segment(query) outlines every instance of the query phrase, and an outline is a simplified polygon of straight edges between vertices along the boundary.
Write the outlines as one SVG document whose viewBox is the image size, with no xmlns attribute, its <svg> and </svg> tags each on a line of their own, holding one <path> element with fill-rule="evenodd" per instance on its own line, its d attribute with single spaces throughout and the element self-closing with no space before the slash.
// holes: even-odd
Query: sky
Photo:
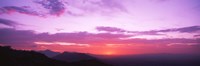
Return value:
<svg viewBox="0 0 200 66">
<path fill-rule="evenodd" d="M 49 49 L 55 51 L 62 52 L 66 51 L 73 52 L 77 52 L 97 54 L 110 55 L 120 55 L 137 54 L 160 53 L 173 53 L 177 54 L 181 53 L 188 54 L 200 54 L 199 50 L 200 48 L 200 0 L 0 0 L 0 45 L 7 45 L 17 49 L 34 50 L 42 50 Z"/>
</svg>

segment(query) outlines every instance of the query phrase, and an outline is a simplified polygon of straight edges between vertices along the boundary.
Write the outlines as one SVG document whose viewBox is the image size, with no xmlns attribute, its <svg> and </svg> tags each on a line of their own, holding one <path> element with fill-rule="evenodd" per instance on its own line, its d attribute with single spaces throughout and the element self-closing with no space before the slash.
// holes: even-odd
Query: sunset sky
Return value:
<svg viewBox="0 0 200 66">
<path fill-rule="evenodd" d="M 200 0 L 0 0 L 0 45 L 7 45 L 17 49 L 34 50 L 42 50 L 49 49 L 55 51 L 61 52 L 65 51 L 74 52 L 79 52 L 96 54 L 113 55 L 141 54 L 154 53 L 171 53 L 200 54 L 199 49 L 200 51 Z"/>
</svg>

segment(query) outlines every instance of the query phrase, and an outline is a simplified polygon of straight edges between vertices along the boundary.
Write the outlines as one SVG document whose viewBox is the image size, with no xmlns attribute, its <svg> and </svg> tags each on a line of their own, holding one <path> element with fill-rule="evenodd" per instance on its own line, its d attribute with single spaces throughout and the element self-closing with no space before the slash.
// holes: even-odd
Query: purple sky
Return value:
<svg viewBox="0 0 200 66">
<path fill-rule="evenodd" d="M 44 49 L 50 49 L 60 51 L 73 51 L 94 53 L 101 54 L 105 54 L 108 51 L 115 51 L 124 52 L 121 50 L 125 50 L 135 48 L 134 51 L 128 51 L 123 54 L 129 54 L 140 53 L 151 53 L 158 49 L 153 49 L 150 51 L 142 51 L 141 48 L 148 47 L 142 50 L 146 50 L 160 46 L 163 48 L 170 49 L 166 46 L 171 46 L 175 45 L 177 47 L 175 49 L 171 49 L 169 53 L 173 53 L 172 51 L 183 46 L 186 47 L 174 52 L 192 52 L 196 53 L 194 49 L 199 49 L 200 27 L 200 0 L 0 0 L 0 36 L 2 36 L 0 39 L 0 45 L 10 45 L 14 47 L 22 49 L 26 49 L 30 47 L 37 50 Z M 98 49 L 108 49 L 110 50 L 105 50 L 105 53 L 102 52 Z M 80 50 L 79 46 L 80 47 L 86 47 L 85 50 Z M 56 45 L 58 47 L 48 47 L 52 45 Z M 64 49 L 57 49 L 64 45 Z M 91 49 L 95 49 L 100 51 L 91 51 Z M 164 52 L 166 50 L 156 51 L 157 52 Z M 94 48 L 88 48 L 92 46 Z M 192 47 L 187 47 L 192 45 Z M 106 48 L 102 48 L 106 46 Z M 118 50 L 115 46 L 117 46 Z M 149 45 L 145 44 L 151 44 Z M 126 47 L 131 46 L 132 47 Z"/>
</svg>

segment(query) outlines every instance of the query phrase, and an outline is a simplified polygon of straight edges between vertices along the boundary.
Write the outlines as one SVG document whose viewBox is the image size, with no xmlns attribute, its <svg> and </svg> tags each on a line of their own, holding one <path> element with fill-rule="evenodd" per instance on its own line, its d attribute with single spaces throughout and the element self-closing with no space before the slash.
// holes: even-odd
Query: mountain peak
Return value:
<svg viewBox="0 0 200 66">
<path fill-rule="evenodd" d="M 59 60 L 70 62 L 78 61 L 85 60 L 97 59 L 94 57 L 84 53 L 72 52 L 64 52 L 52 58 Z"/>
<path fill-rule="evenodd" d="M 61 53 L 57 52 L 55 52 L 51 50 L 47 49 L 45 50 L 41 51 L 37 51 L 39 52 L 46 55 L 46 56 L 50 57 L 50 58 L 55 56 Z"/>
<path fill-rule="evenodd" d="M 0 46 L 0 54 L 1 52 L 0 56 L 1 60 L 0 58 L 1 63 L 0 61 L 0 66 L 111 66 L 113 65 L 109 65 L 101 62 L 97 60 L 90 60 L 82 61 L 74 62 L 68 63 L 70 62 L 61 61 L 50 58 L 49 58 L 46 56 L 44 54 L 33 51 L 19 50 L 12 49 L 10 46 L 4 46 L 6 47 Z M 78 53 L 73 53 L 76 54 Z"/>
</svg>

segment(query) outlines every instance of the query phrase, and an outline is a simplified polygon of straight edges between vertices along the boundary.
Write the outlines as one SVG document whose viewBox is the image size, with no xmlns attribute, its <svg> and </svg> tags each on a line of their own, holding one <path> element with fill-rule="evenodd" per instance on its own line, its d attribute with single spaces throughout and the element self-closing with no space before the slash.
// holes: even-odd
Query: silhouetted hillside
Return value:
<svg viewBox="0 0 200 66">
<path fill-rule="evenodd" d="M 103 56 L 105 58 L 103 59 L 102 60 L 108 63 L 112 64 L 116 66 L 200 66 L 200 55 L 188 54 L 143 54 L 139 55 L 134 55 L 118 56 L 112 57 L 110 58 Z M 101 58 L 100 56 L 97 57 Z"/>
<path fill-rule="evenodd" d="M 60 60 L 68 62 L 74 62 L 84 60 L 93 60 L 97 58 L 91 56 L 84 53 L 68 52 L 64 52 L 52 58 L 55 59 Z"/>
<path fill-rule="evenodd" d="M 1 47 L 0 45 L 0 66 L 69 66 L 69 63 L 56 60 L 51 59 L 44 55 L 40 53 L 34 51 L 30 51 L 16 50 L 11 49 L 9 46 Z"/>
<path fill-rule="evenodd" d="M 110 66 L 112 65 L 108 65 L 99 61 L 93 60 L 84 61 L 72 62 L 71 63 L 63 61 L 56 60 L 49 58 L 43 54 L 33 51 L 16 50 L 10 48 L 12 47 L 8 46 L 3 46 L 5 47 L 0 46 L 0 66 Z"/>
<path fill-rule="evenodd" d="M 46 49 L 48 50 L 39 51 L 37 52 L 44 54 L 49 57 L 50 57 L 50 58 L 55 56 L 61 53 L 57 52 L 56 52 Z"/>
<path fill-rule="evenodd" d="M 89 54 L 82 53 L 68 52 L 63 52 L 63 53 L 58 55 L 52 58 L 59 60 L 68 62 L 72 62 L 73 65 L 78 66 L 111 66 L 107 64 L 106 64 L 94 57 L 89 55 Z"/>
</svg>

